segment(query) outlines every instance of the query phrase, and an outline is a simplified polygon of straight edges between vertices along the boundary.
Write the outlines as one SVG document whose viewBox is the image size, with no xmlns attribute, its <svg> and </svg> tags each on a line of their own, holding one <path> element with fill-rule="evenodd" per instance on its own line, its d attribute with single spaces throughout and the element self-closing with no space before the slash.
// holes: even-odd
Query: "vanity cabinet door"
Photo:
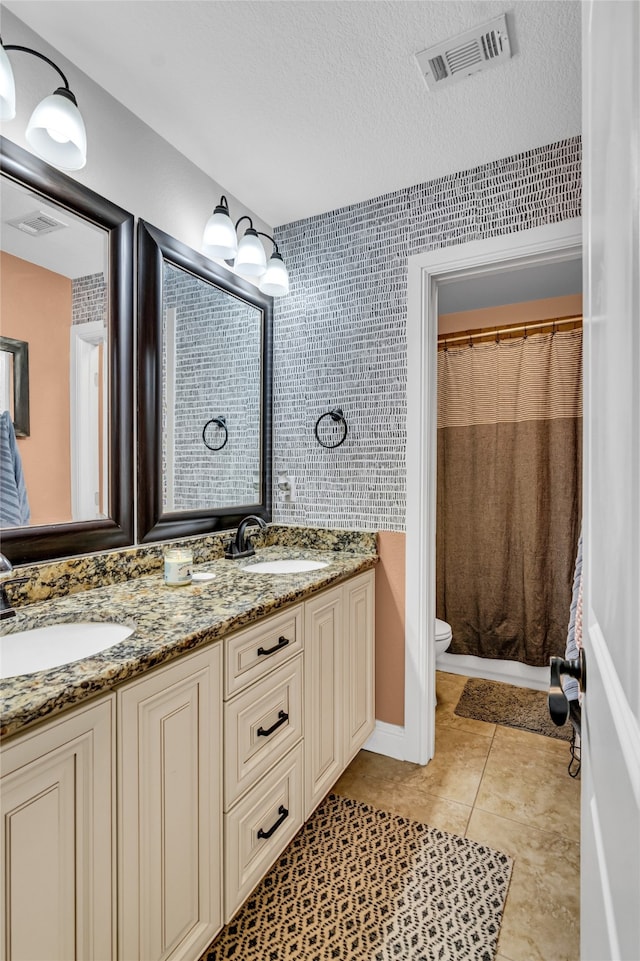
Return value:
<svg viewBox="0 0 640 961">
<path fill-rule="evenodd" d="M 104 961 L 115 957 L 113 894 L 114 830 L 113 806 L 114 796 L 114 699 L 112 695 L 89 707 L 8 743 L 2 750 L 0 792 L 2 863 L 4 886 L 1 915 L 0 956 L 8 961 L 31 958 L 52 961 Z"/>
<path fill-rule="evenodd" d="M 305 813 L 307 818 L 341 774 L 343 757 L 343 653 L 342 646 L 343 624 L 343 592 L 341 586 L 308 600 L 305 604 Z"/>
<path fill-rule="evenodd" d="M 375 576 L 373 571 L 367 571 L 346 583 L 344 587 L 345 606 L 344 679 L 344 767 L 348 765 L 374 729 L 375 721 L 375 651 L 374 604 Z"/>
<path fill-rule="evenodd" d="M 193 960 L 206 948 L 222 925 L 221 831 L 222 827 L 221 763 L 222 713 L 222 643 L 191 655 L 126 686 L 118 693 L 119 809 L 119 954 L 122 961 Z"/>
</svg>

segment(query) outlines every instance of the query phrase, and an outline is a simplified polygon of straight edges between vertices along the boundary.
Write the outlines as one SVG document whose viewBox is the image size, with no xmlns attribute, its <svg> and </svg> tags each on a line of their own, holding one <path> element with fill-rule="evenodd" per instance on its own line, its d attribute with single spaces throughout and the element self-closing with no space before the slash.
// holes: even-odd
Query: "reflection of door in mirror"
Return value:
<svg viewBox="0 0 640 961">
<path fill-rule="evenodd" d="M 261 470 L 262 310 L 165 261 L 163 275 L 163 511 L 168 512 L 213 509 L 256 504 L 261 498 L 259 479 Z"/>
<path fill-rule="evenodd" d="M 108 258 L 107 232 L 2 176 L 0 180 L 0 198 L 2 206 L 2 231 L 0 308 L 3 336 L 27 342 L 29 351 L 30 437 L 17 437 L 16 448 L 22 467 L 30 511 L 30 524 L 36 526 L 103 518 L 108 513 L 107 410 L 105 364 L 108 332 L 106 282 Z"/>
</svg>

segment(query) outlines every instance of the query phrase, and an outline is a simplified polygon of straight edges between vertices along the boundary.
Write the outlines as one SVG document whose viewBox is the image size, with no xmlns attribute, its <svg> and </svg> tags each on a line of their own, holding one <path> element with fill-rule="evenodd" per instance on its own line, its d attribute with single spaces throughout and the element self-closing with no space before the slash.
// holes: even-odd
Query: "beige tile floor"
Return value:
<svg viewBox="0 0 640 961">
<path fill-rule="evenodd" d="M 362 750 L 334 787 L 335 792 L 500 849 L 513 857 L 514 867 L 503 918 L 496 961 L 575 961 L 579 956 L 579 848 L 580 780 L 568 777 L 569 742 L 456 716 L 454 710 L 467 678 L 438 671 L 436 679 L 436 755 L 426 767 L 397 761 Z"/>
</svg>

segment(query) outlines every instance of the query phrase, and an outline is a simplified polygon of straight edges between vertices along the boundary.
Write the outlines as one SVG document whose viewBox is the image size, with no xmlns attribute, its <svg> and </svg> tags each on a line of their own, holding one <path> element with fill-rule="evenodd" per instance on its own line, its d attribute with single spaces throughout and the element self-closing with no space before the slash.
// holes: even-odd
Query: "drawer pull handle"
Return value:
<svg viewBox="0 0 640 961">
<path fill-rule="evenodd" d="M 272 734 L 274 731 L 288 720 L 289 716 L 287 713 L 282 710 L 280 710 L 278 715 L 278 719 L 270 728 L 266 730 L 261 727 L 257 729 L 257 735 L 266 737 Z"/>
<path fill-rule="evenodd" d="M 290 640 L 284 636 L 280 636 L 276 645 L 271 648 L 265 649 L 262 647 L 258 648 L 257 655 L 262 656 L 268 656 L 287 646 L 290 642 Z"/>
<path fill-rule="evenodd" d="M 288 816 L 290 812 L 281 804 L 278 810 L 279 817 L 269 830 L 265 831 L 261 828 L 258 830 L 257 835 L 258 839 L 269 839 L 281 825 Z"/>
</svg>

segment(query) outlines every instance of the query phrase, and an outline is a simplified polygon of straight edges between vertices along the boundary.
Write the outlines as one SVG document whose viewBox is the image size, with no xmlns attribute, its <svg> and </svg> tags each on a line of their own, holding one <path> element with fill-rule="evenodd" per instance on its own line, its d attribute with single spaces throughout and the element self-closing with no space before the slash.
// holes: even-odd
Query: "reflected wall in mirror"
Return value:
<svg viewBox="0 0 640 961">
<path fill-rule="evenodd" d="M 249 506 L 261 500 L 261 402 L 262 310 L 165 260 L 163 274 L 163 485 L 163 512 Z"/>
<path fill-rule="evenodd" d="M 0 475 L 0 507 L 2 550 L 14 563 L 62 556 L 132 543 L 132 257 L 133 217 L 5 139 L 0 139 L 2 226 L 0 260 L 2 279 L 0 305 L 3 337 L 28 344 L 29 436 L 21 436 L 19 410 L 3 396 L 2 459 L 11 467 Z M 29 508 L 17 513 L 10 506 L 17 495 Z"/>
<path fill-rule="evenodd" d="M 249 512 L 270 520 L 271 477 L 272 299 L 160 230 L 140 220 L 138 229 L 139 325 L 139 463 L 138 538 L 142 542 L 234 527 Z"/>
</svg>

